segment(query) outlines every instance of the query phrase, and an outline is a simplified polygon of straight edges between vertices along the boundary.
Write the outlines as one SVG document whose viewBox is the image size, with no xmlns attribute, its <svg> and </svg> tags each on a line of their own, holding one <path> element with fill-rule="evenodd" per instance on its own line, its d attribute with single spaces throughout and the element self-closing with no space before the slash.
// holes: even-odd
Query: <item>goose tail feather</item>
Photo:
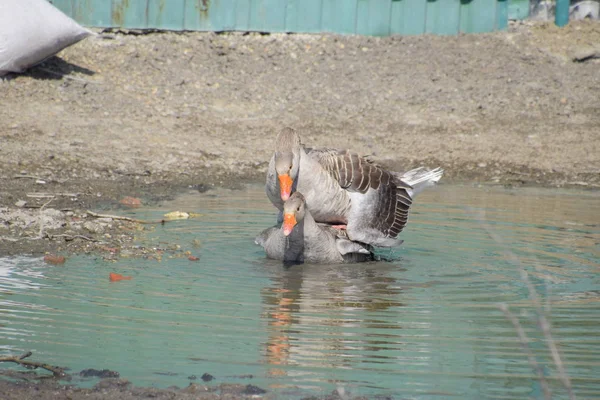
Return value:
<svg viewBox="0 0 600 400">
<path fill-rule="evenodd" d="M 444 171 L 441 167 L 430 170 L 424 167 L 420 167 L 401 174 L 396 175 L 400 180 L 410 186 L 412 188 L 407 190 L 412 199 L 420 192 L 428 187 L 432 186 L 440 180 L 443 175 Z"/>
</svg>

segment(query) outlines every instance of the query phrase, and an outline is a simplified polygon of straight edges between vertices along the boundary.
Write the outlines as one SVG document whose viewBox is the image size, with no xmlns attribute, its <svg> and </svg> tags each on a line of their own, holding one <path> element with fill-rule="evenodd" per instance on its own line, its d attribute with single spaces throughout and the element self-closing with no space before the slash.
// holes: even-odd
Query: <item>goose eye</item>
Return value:
<svg viewBox="0 0 600 400">
<path fill-rule="evenodd" d="M 298 206 L 297 209 L 298 213 L 300 210 L 300 206 Z"/>
</svg>

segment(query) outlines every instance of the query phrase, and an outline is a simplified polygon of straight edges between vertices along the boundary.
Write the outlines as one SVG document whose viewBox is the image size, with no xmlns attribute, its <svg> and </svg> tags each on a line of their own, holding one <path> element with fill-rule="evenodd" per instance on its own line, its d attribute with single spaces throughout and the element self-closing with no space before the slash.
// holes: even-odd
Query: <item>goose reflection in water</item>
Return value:
<svg viewBox="0 0 600 400">
<path fill-rule="evenodd" d="M 265 346 L 266 363 L 273 367 L 269 371 L 270 376 L 289 375 L 288 366 L 351 368 L 357 361 L 355 355 L 359 352 L 372 352 L 384 349 L 389 345 L 397 346 L 396 340 L 387 341 L 380 335 L 370 338 L 364 332 L 372 328 L 393 330 L 395 338 L 402 328 L 398 318 L 394 318 L 396 308 L 405 306 L 400 300 L 404 294 L 399 282 L 388 274 L 392 268 L 397 272 L 398 266 L 378 264 L 324 266 L 320 265 L 306 265 L 283 269 L 273 278 L 273 285 L 262 289 L 263 302 L 269 329 L 269 336 Z M 390 315 L 382 318 L 381 311 Z"/>
</svg>

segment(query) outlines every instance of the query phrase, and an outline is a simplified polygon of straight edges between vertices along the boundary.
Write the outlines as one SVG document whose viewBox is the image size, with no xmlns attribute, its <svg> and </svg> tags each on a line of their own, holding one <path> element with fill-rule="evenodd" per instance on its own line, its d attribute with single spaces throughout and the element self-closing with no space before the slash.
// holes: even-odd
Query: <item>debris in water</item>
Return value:
<svg viewBox="0 0 600 400">
<path fill-rule="evenodd" d="M 120 204 L 132 207 L 138 207 L 142 204 L 140 199 L 139 198 L 135 198 L 130 196 L 127 196 L 120 200 Z"/>
<path fill-rule="evenodd" d="M 109 277 L 110 282 L 116 282 L 124 280 L 130 280 L 133 278 L 130 276 L 126 276 L 116 273 L 111 273 L 110 272 Z"/>
<path fill-rule="evenodd" d="M 63 256 L 50 254 L 48 254 L 44 256 L 44 261 L 49 264 L 60 265 L 64 264 L 66 260 L 67 259 Z"/>
<path fill-rule="evenodd" d="M 191 213 L 179 211 L 174 211 L 164 214 L 165 221 L 166 220 L 175 220 L 184 219 L 195 218 L 203 215 L 201 214 L 195 213 Z"/>
<path fill-rule="evenodd" d="M 111 378 L 116 378 L 120 377 L 120 373 L 116 371 L 112 371 L 107 369 L 100 370 L 96 370 L 96 369 L 91 368 L 89 369 L 85 369 L 80 372 L 79 375 L 83 377 L 88 377 Z"/>
<path fill-rule="evenodd" d="M 190 214 L 186 212 L 177 211 L 173 211 L 168 213 L 164 214 L 164 218 L 168 220 L 186 219 L 190 218 Z"/>
<path fill-rule="evenodd" d="M 208 373 L 204 373 L 201 377 L 201 378 L 204 382 L 208 382 L 214 380 L 212 379 L 216 379 L 212 375 Z"/>
<path fill-rule="evenodd" d="M 254 385 L 248 384 L 242 393 L 244 394 L 253 395 L 263 394 L 266 393 L 266 390 Z"/>
</svg>

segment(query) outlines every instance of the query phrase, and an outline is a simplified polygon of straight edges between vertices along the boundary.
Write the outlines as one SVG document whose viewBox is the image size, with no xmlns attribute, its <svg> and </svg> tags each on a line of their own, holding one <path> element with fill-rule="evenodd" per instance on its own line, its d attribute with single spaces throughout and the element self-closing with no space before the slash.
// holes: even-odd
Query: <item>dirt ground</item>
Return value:
<svg viewBox="0 0 600 400">
<path fill-rule="evenodd" d="M 126 245 L 135 228 L 122 221 L 101 220 L 102 227 L 88 229 L 92 219 L 84 210 L 114 208 L 124 196 L 140 197 L 145 204 L 171 197 L 184 188 L 210 189 L 212 185 L 233 186 L 262 181 L 277 133 L 284 125 L 297 129 L 308 145 L 352 148 L 400 171 L 422 165 L 441 166 L 447 171 L 442 182 L 482 182 L 495 184 L 600 187 L 600 59 L 572 62 L 572 55 L 600 44 L 600 22 L 583 21 L 560 29 L 549 23 L 519 22 L 505 32 L 478 35 L 395 37 L 382 38 L 324 35 L 177 33 L 103 32 L 72 47 L 26 73 L 7 77 L 0 85 L 0 254 L 98 251 L 110 254 Z M 43 212 L 61 210 L 53 217 L 54 229 L 43 225 Z M 22 223 L 22 214 L 26 212 L 29 223 Z"/>
<path fill-rule="evenodd" d="M 108 259 L 128 255 L 155 256 L 165 250 L 143 248 L 132 239 L 148 227 L 134 222 L 90 216 L 85 210 L 117 213 L 124 196 L 134 196 L 147 205 L 172 197 L 184 189 L 210 190 L 215 185 L 233 187 L 263 180 L 275 136 L 284 125 L 297 129 L 308 145 L 351 148 L 400 171 L 422 165 L 443 167 L 447 172 L 442 182 L 472 182 L 509 185 L 576 186 L 597 190 L 600 186 L 600 59 L 572 62 L 573 55 L 600 46 L 600 23 L 584 21 L 560 29 L 549 23 L 513 23 L 507 32 L 449 37 L 430 36 L 377 38 L 322 35 L 103 32 L 66 50 L 24 74 L 0 79 L 0 255 L 95 252 Z M 181 391 L 134 390 L 112 385 L 93 389 L 57 389 L 53 383 L 17 385 L 0 380 L 2 398 L 138 398 L 142 397 L 171 398 L 191 396 Z M 236 393 L 221 390 L 206 394 L 209 398 L 248 395 L 240 387 Z"/>
</svg>

